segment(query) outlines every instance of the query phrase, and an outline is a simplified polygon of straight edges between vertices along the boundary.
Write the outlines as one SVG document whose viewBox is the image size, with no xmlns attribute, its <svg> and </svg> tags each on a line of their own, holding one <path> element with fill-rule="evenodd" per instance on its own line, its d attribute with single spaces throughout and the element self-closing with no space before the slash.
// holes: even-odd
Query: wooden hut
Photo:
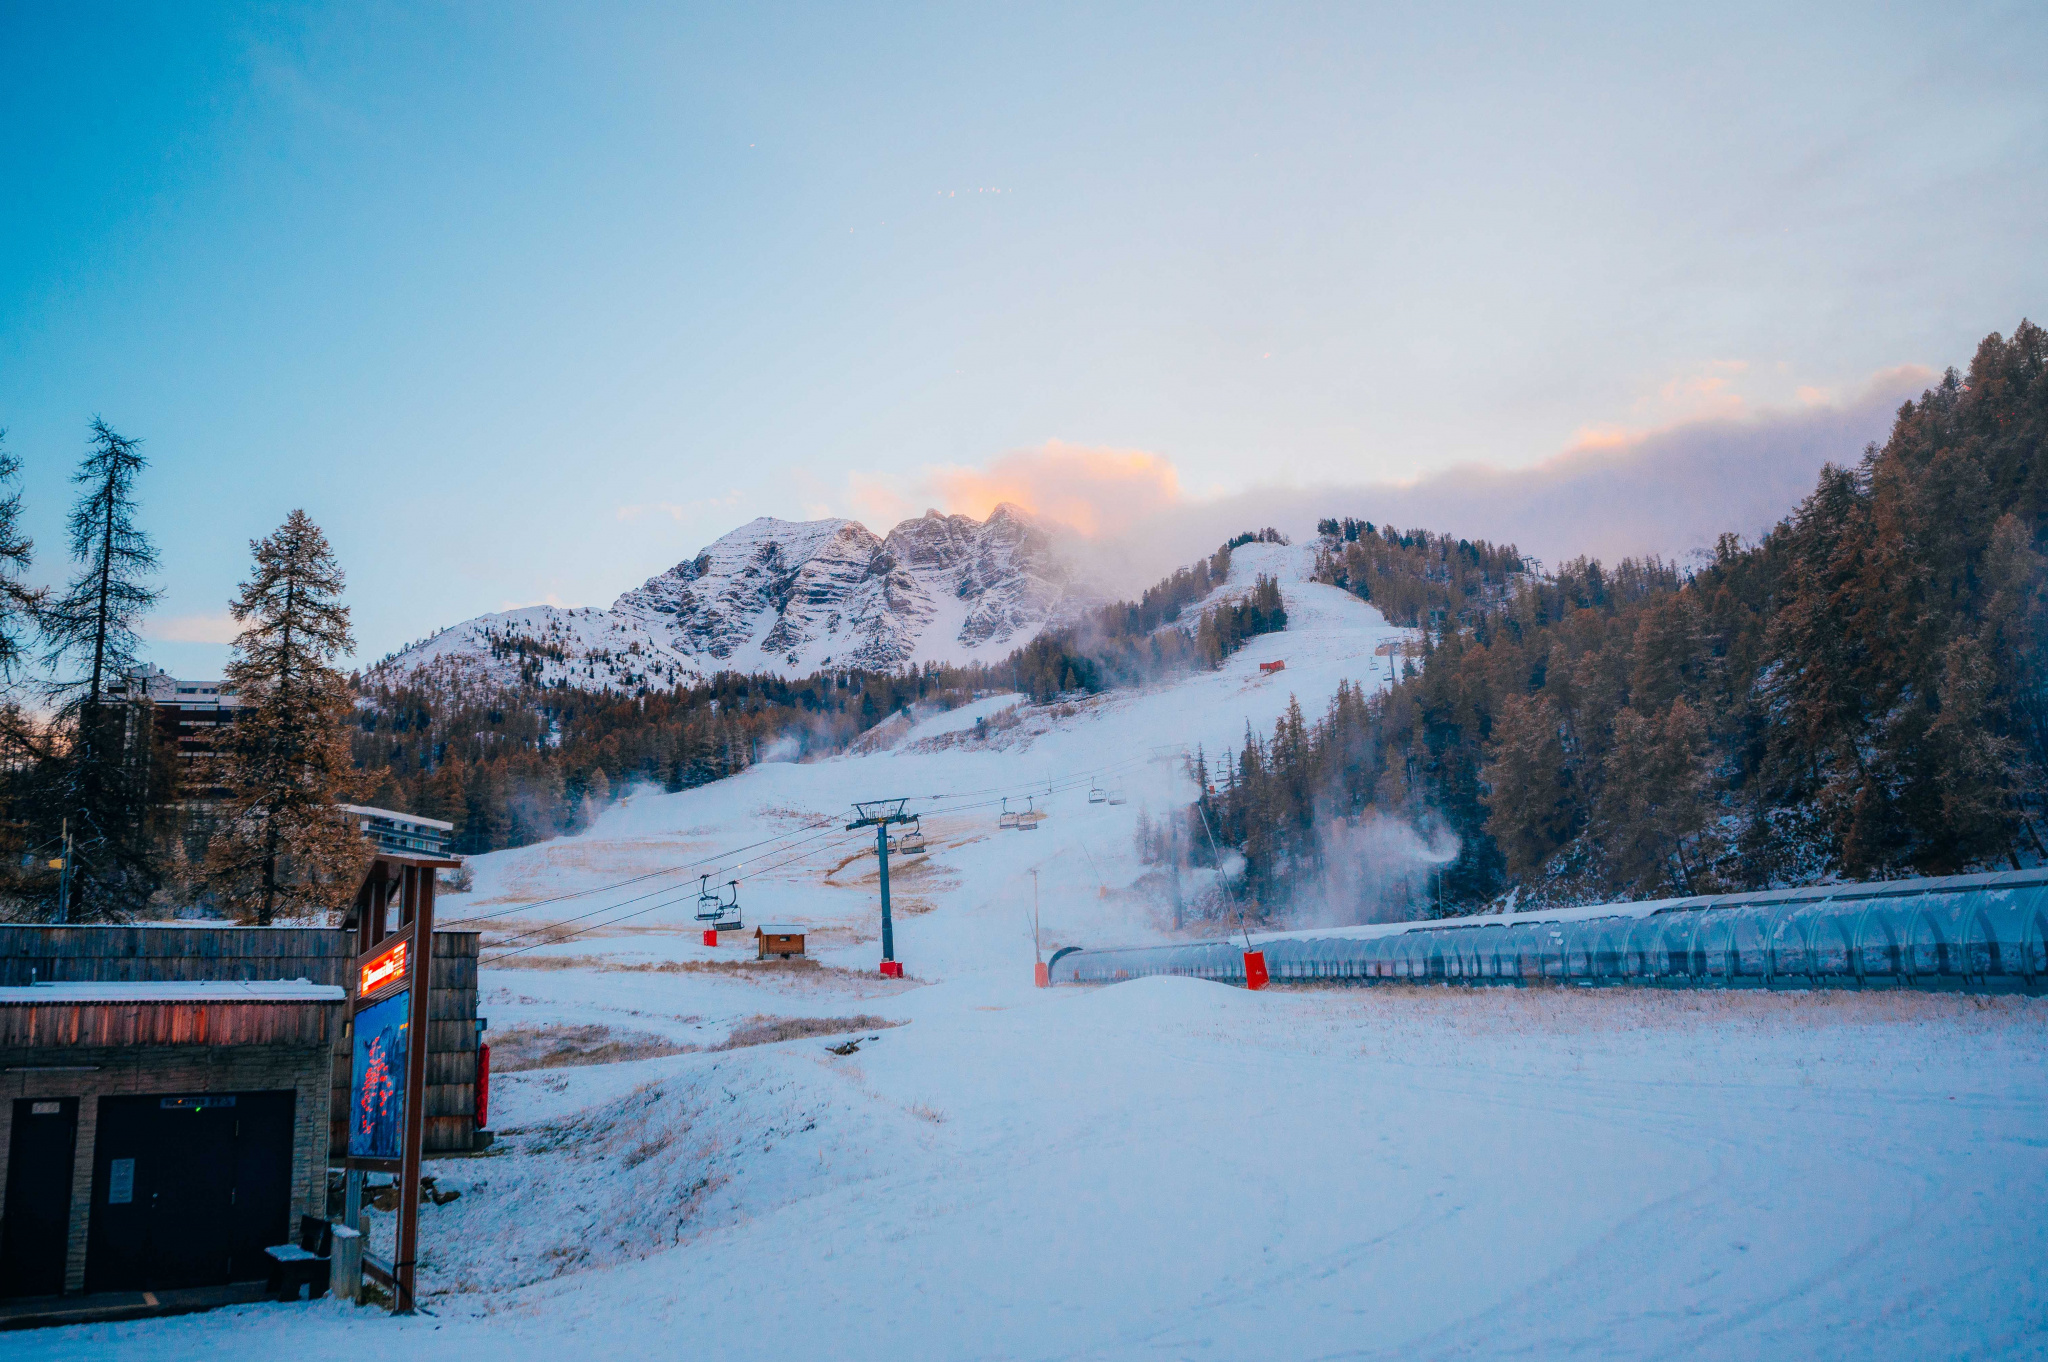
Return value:
<svg viewBox="0 0 2048 1362">
<path fill-rule="evenodd" d="M 53 982 L 133 982 L 298 980 L 350 988 L 360 935 L 353 927 L 243 927 L 212 924 L 164 926 L 57 926 L 0 923 L 0 987 Z M 468 930 L 435 930 L 428 1073 L 426 1150 L 430 1153 L 468 1152 L 482 1144 L 475 1119 L 477 1051 L 483 1024 L 477 1015 L 477 968 L 480 934 Z M 333 1055 L 330 1141 L 337 1152 L 345 1143 L 343 1127 L 351 1057 L 347 1039 L 336 1033 Z"/>
<path fill-rule="evenodd" d="M 805 956 L 805 929 L 802 925 L 769 923 L 758 925 L 756 930 L 757 959 L 765 959 L 772 954 L 785 959 Z"/>
<path fill-rule="evenodd" d="M 150 1292 L 263 1280 L 269 1268 L 263 1249 L 285 1241 L 300 1214 L 325 1214 L 331 1054 L 341 1031 L 345 992 L 339 985 L 275 979 L 240 982 L 198 980 L 46 982 L 0 988 L 0 1295 L 19 1297 L 98 1291 Z"/>
</svg>

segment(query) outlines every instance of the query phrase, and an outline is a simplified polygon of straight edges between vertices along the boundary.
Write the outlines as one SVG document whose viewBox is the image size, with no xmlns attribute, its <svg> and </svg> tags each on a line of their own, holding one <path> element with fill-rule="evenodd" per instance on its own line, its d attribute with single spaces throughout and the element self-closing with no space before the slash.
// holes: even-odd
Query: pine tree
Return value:
<svg viewBox="0 0 2048 1362">
<path fill-rule="evenodd" d="M 33 542 L 20 530 L 21 494 L 16 485 L 20 471 L 20 461 L 5 449 L 6 429 L 0 429 L 0 493 L 0 547 L 0 680 L 9 679 L 23 658 L 25 629 L 34 620 L 43 603 L 44 593 L 26 585 L 23 579 L 33 560 Z"/>
<path fill-rule="evenodd" d="M 41 621 L 51 681 L 48 688 L 58 726 L 68 740 L 56 814 L 70 823 L 77 865 L 73 903 L 81 912 L 110 913 L 141 905 L 151 893 L 146 784 L 147 724 L 137 733 L 135 705 L 110 706 L 106 687 L 135 667 L 140 619 L 160 595 L 143 583 L 159 561 L 149 538 L 135 525 L 134 481 L 147 464 L 136 441 L 122 436 L 96 417 L 90 451 L 71 480 L 84 488 L 68 520 L 69 549 L 79 569 L 63 590 L 43 608 Z"/>
<path fill-rule="evenodd" d="M 1652 894 L 1668 889 L 1688 895 L 1708 890 L 1708 866 L 1719 848 L 1709 825 L 1716 811 L 1703 715 L 1681 699 L 1664 715 L 1653 719 L 1632 708 L 1622 710 L 1614 722 L 1614 743 L 1604 762 L 1604 783 L 1591 825 L 1613 891 Z"/>
<path fill-rule="evenodd" d="M 1482 772 L 1490 818 L 1487 826 L 1504 854 L 1507 874 L 1516 879 L 1531 878 L 1549 857 L 1577 832 L 1583 817 L 1577 785 L 1561 740 L 1561 720 L 1545 696 L 1507 697 L 1494 721 L 1492 757 Z"/>
<path fill-rule="evenodd" d="M 319 912 L 336 906 L 354 888 L 353 877 L 367 849 L 336 806 L 356 792 L 347 729 L 353 703 L 346 678 L 333 663 L 353 648 L 348 608 L 340 603 L 345 578 L 321 530 L 297 509 L 274 535 L 251 544 L 255 569 L 229 610 L 243 627 L 225 678 L 234 689 L 239 708 L 222 746 L 222 778 L 233 795 L 208 850 L 207 875 L 225 904 L 267 926 L 280 909 L 292 913 Z"/>
</svg>

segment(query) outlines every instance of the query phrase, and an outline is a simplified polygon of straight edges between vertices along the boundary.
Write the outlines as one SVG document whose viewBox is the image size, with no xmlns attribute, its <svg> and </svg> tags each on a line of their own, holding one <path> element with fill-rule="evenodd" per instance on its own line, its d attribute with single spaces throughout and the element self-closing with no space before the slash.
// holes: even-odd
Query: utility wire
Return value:
<svg viewBox="0 0 2048 1362">
<path fill-rule="evenodd" d="M 743 852 L 786 842 L 797 833 L 784 833 L 737 847 L 725 849 L 695 860 L 661 868 L 616 881 L 510 906 L 511 910 L 524 913 L 538 907 L 583 898 L 716 863 L 722 867 Z M 1149 758 L 1128 758 L 1123 761 L 1074 772 L 1055 786 L 1043 787 L 1050 793 L 1079 787 L 1088 778 L 1123 770 L 1153 759 Z M 936 802 L 955 800 L 983 794 L 999 794 L 1018 787 L 987 787 L 981 790 L 908 797 Z M 952 814 L 996 805 L 1001 801 L 992 799 L 927 812 Z M 452 926 L 495 918 L 497 913 L 478 913 L 442 921 L 441 925 Z M 1008 793 L 1007 798 L 1030 798 L 1042 788 L 1035 783 L 1022 789 L 1022 793 Z M 611 904 L 592 912 L 604 912 L 624 904 Z M 819 830 L 816 835 L 833 830 L 830 826 Z M 564 921 L 576 921 L 588 913 Z"/>
<path fill-rule="evenodd" d="M 536 942 L 510 950 L 502 950 L 488 960 L 479 960 L 480 965 L 494 964 L 507 958 L 549 945 L 558 944 L 680 902 L 690 894 L 685 890 L 664 902 L 654 904 L 603 922 L 594 923 L 552 940 Z M 818 853 L 867 840 L 863 837 L 843 836 L 840 840 L 798 855 L 786 857 L 763 868 L 764 872 L 794 860 L 802 860 Z"/>
</svg>

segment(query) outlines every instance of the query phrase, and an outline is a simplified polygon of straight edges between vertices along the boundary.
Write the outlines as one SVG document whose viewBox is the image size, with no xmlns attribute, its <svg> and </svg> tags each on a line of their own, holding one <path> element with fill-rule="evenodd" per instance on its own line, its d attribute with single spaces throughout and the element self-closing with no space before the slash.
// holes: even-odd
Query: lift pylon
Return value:
<svg viewBox="0 0 2048 1362">
<path fill-rule="evenodd" d="M 855 819 L 845 826 L 850 831 L 872 826 L 876 828 L 881 916 L 882 976 L 901 978 L 902 965 L 894 959 L 888 864 L 890 848 L 889 827 L 898 824 L 914 824 L 917 820 L 903 811 L 908 799 L 898 799 L 858 802 L 854 804 Z"/>
</svg>

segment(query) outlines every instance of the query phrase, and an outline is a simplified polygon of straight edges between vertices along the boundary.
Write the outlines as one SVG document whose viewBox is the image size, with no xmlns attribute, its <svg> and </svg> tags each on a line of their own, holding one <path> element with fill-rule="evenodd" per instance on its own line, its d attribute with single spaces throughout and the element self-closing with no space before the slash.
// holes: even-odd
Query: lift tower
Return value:
<svg viewBox="0 0 2048 1362">
<path fill-rule="evenodd" d="M 912 822 L 914 817 L 903 812 L 908 797 L 855 803 L 853 807 L 857 818 L 846 826 L 849 831 L 871 826 L 876 827 L 881 915 L 882 976 L 901 977 L 903 968 L 894 958 L 888 867 L 888 829 L 890 825 Z"/>
</svg>

